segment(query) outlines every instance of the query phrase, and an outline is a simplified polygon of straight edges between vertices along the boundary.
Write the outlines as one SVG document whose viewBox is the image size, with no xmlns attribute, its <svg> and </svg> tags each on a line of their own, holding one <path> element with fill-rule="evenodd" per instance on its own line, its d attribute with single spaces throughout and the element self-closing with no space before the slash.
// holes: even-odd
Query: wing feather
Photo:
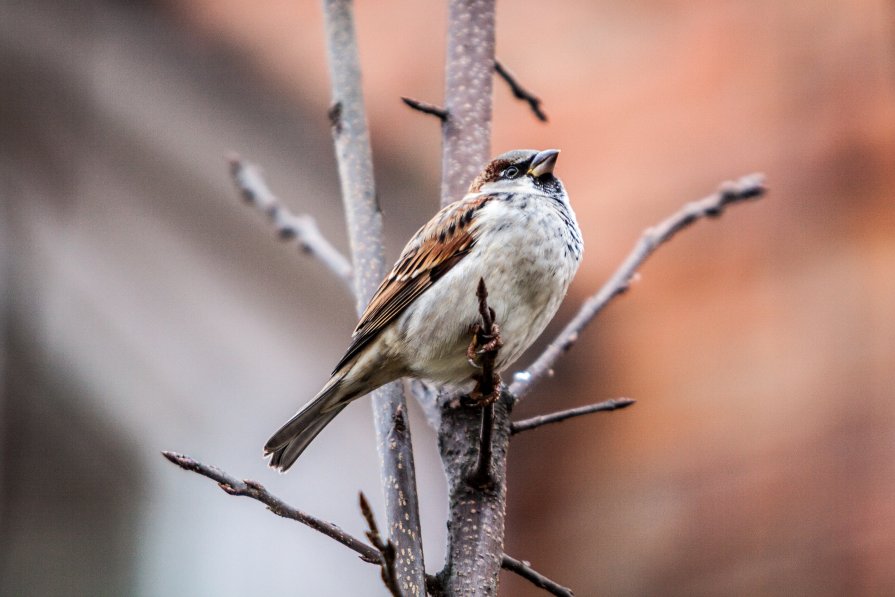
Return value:
<svg viewBox="0 0 895 597">
<path fill-rule="evenodd" d="M 444 208 L 417 232 L 405 247 L 390 273 L 382 282 L 365 310 L 352 336 L 352 342 L 346 353 L 335 368 L 334 373 L 350 361 L 366 346 L 371 342 L 419 296 L 467 255 L 476 241 L 478 234 L 473 215 L 493 198 L 493 195 L 471 195 Z"/>
</svg>

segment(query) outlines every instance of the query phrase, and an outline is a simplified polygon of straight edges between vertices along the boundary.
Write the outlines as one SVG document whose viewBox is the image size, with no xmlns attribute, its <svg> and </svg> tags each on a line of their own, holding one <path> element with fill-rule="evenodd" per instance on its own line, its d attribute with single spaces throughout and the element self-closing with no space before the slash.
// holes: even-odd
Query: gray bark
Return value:
<svg viewBox="0 0 895 597">
<path fill-rule="evenodd" d="M 449 489 L 448 555 L 445 567 L 439 575 L 447 595 L 496 595 L 503 554 L 506 495 L 506 462 L 510 423 L 509 414 L 510 396 L 505 392 L 494 407 L 490 483 L 481 485 L 468 481 L 480 450 L 481 408 L 460 406 L 458 400 L 446 400 L 442 408 L 439 446 Z M 490 157 L 490 144 L 495 36 L 495 4 L 493 0 L 450 0 L 446 75 L 445 106 L 448 116 L 443 126 L 443 167 L 441 191 L 443 205 L 461 198 L 470 183 Z"/>
<path fill-rule="evenodd" d="M 350 0 L 324 0 L 325 24 L 333 100 L 330 115 L 354 268 L 357 311 L 361 313 L 387 271 L 383 253 L 381 213 L 377 202 L 372 164 L 372 155 L 361 84 L 361 74 Z M 383 387 L 372 394 L 374 418 L 380 462 L 380 476 L 384 493 L 388 536 L 395 546 L 395 570 L 402 592 L 406 595 L 425 595 L 425 573 L 419 517 L 418 502 L 410 430 L 406 423 L 407 411 L 401 384 L 396 382 Z"/>
<path fill-rule="evenodd" d="M 495 48 L 495 0 L 449 0 L 449 24 L 446 61 L 445 106 L 448 116 L 443 125 L 443 148 L 441 198 L 443 205 L 462 198 L 468 186 L 490 158 L 491 123 L 492 119 L 492 95 Z"/>
</svg>

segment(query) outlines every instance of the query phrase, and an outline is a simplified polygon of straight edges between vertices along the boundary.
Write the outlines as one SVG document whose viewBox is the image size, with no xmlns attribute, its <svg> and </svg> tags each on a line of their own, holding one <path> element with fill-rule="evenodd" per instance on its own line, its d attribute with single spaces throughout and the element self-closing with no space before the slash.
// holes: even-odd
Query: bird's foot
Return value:
<svg viewBox="0 0 895 597">
<path fill-rule="evenodd" d="M 469 393 L 469 397 L 473 403 L 479 406 L 486 406 L 494 403 L 500 397 L 502 388 L 502 380 L 500 375 L 495 372 L 487 384 L 483 377 L 478 375 L 474 377 L 476 384 L 473 390 Z"/>
</svg>

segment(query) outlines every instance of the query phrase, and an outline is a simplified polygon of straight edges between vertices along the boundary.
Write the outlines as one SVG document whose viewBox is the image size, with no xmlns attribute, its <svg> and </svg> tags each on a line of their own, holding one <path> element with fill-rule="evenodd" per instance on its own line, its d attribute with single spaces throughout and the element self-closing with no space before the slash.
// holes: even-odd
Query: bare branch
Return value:
<svg viewBox="0 0 895 597">
<path fill-rule="evenodd" d="M 302 252 L 315 257 L 332 271 L 348 288 L 350 292 L 354 292 L 352 268 L 347 258 L 322 235 L 313 217 L 305 214 L 299 215 L 293 214 L 270 190 L 256 165 L 243 161 L 239 156 L 234 155 L 229 158 L 231 178 L 246 203 L 254 207 L 268 218 L 274 226 L 279 237 L 285 240 L 292 240 Z"/>
<path fill-rule="evenodd" d="M 580 333 L 612 299 L 628 290 L 631 281 L 642 264 L 659 246 L 673 238 L 676 233 L 702 218 L 720 216 L 728 205 L 762 197 L 765 193 L 764 177 L 760 174 L 752 174 L 735 181 L 724 182 L 715 193 L 701 200 L 689 203 L 679 211 L 657 225 L 645 231 L 633 250 L 608 281 L 597 293 L 586 300 L 576 315 L 537 359 L 524 371 L 517 373 L 509 389 L 511 393 L 520 399 L 530 391 L 533 385 L 549 373 L 559 357 L 570 349 L 578 339 Z"/>
<path fill-rule="evenodd" d="M 390 541 L 383 541 L 380 535 L 373 512 L 363 492 L 359 492 L 359 503 L 362 514 L 366 521 L 369 529 L 366 534 L 368 538 L 375 548 L 379 551 L 380 557 L 381 573 L 383 582 L 393 596 L 398 597 L 402 597 L 395 571 L 395 545 Z"/>
<path fill-rule="evenodd" d="M 470 396 L 477 402 L 483 404 L 493 403 L 498 397 L 500 393 L 501 379 L 499 374 L 495 372 L 495 362 L 502 344 L 499 327 L 494 320 L 495 312 L 488 304 L 487 300 L 488 294 L 484 279 L 480 278 L 476 293 L 479 303 L 479 312 L 482 323 L 476 323 L 472 330 L 472 339 L 467 350 L 467 359 L 472 366 L 481 369 L 481 373 L 473 376 L 477 383 Z"/>
<path fill-rule="evenodd" d="M 475 486 L 480 487 L 484 487 L 494 482 L 491 472 L 492 450 L 493 443 L 494 409 L 494 404 L 491 402 L 482 405 L 481 416 L 481 422 L 479 438 L 479 450 L 475 468 L 469 478 L 469 482 Z"/>
<path fill-rule="evenodd" d="M 471 408 L 456 396 L 442 402 L 442 422 L 439 432 L 439 449 L 448 484 L 450 516 L 448 527 L 448 550 L 444 569 L 438 575 L 443 581 L 446 595 L 467 595 L 475 587 L 475 594 L 496 595 L 505 528 L 507 454 L 509 443 L 509 409 L 513 400 L 505 390 L 493 405 L 494 410 L 491 437 L 490 482 L 485 484 L 470 483 L 470 472 L 479 460 L 482 418 L 480 408 Z"/>
<path fill-rule="evenodd" d="M 436 117 L 444 123 L 449 117 L 448 111 L 435 105 L 406 97 L 401 97 L 402 101 L 408 106 L 413 109 Z"/>
<path fill-rule="evenodd" d="M 635 400 L 627 398 L 605 400 L 599 403 L 534 417 L 520 421 L 512 423 L 510 430 L 511 435 L 530 430 L 548 424 L 561 422 L 571 418 L 598 412 L 604 412 L 617 410 L 625 408 L 635 403 Z"/>
<path fill-rule="evenodd" d="M 468 360 L 473 366 L 481 368 L 481 373 L 477 377 L 477 384 L 470 397 L 481 405 L 482 409 L 478 456 L 476 465 L 470 477 L 470 482 L 478 486 L 483 486 L 493 481 L 490 473 L 492 454 L 492 437 L 494 413 L 493 402 L 499 398 L 502 386 L 500 375 L 494 371 L 495 362 L 502 344 L 499 328 L 495 322 L 495 311 L 487 304 L 488 293 L 484 279 L 480 278 L 477 290 L 477 297 L 479 301 L 479 313 L 482 321 L 473 328 L 472 340 L 467 351 Z"/>
<path fill-rule="evenodd" d="M 229 495 L 250 497 L 266 505 L 270 511 L 279 516 L 297 521 L 335 540 L 356 552 L 361 559 L 369 563 L 380 564 L 380 554 L 376 549 L 347 533 L 334 524 L 324 521 L 295 508 L 270 493 L 259 482 L 248 480 L 242 481 L 215 467 L 203 464 L 187 456 L 169 451 L 162 451 L 163 456 L 171 462 L 186 470 L 194 472 L 213 480 Z"/>
<path fill-rule="evenodd" d="M 552 594 L 561 597 L 573 597 L 574 595 L 571 589 L 565 587 L 548 578 L 531 568 L 530 563 L 525 561 L 521 561 L 504 554 L 501 565 L 505 569 L 513 572 L 529 581 L 536 586 L 543 589 Z"/>
<path fill-rule="evenodd" d="M 386 274 L 382 237 L 382 219 L 377 200 L 373 175 L 372 154 L 362 91 L 359 56 L 350 0 L 323 0 L 329 69 L 331 77 L 332 105 L 330 116 L 354 267 L 357 309 L 360 314 Z M 426 582 L 414 463 L 410 430 L 405 417 L 407 410 L 400 382 L 393 382 L 372 393 L 374 420 L 389 540 L 394 543 L 396 551 L 395 570 L 402 592 L 409 595 L 424 594 Z"/>
<path fill-rule="evenodd" d="M 269 492 L 265 487 L 256 481 L 249 480 L 241 481 L 216 467 L 204 464 L 184 455 L 169 451 L 163 451 L 162 455 L 171 462 L 184 469 L 206 477 L 217 482 L 220 488 L 229 495 L 249 497 L 266 505 L 271 512 L 279 516 L 297 521 L 335 540 L 357 553 L 362 561 L 382 566 L 381 550 L 377 547 L 373 547 L 344 531 L 336 525 L 315 517 L 289 505 Z M 435 576 L 426 575 L 425 582 L 429 594 L 439 594 L 441 583 Z"/>
<path fill-rule="evenodd" d="M 533 113 L 537 119 L 543 122 L 547 122 L 547 116 L 541 108 L 542 100 L 538 97 L 520 85 L 513 75 L 500 61 L 495 59 L 494 64 L 495 71 L 499 74 L 509 86 L 515 98 L 528 103 Z"/>
</svg>

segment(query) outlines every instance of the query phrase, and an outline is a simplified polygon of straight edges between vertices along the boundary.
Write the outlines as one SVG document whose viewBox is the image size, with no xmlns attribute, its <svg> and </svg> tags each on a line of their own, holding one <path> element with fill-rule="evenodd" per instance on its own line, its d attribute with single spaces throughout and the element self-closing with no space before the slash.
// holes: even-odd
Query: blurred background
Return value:
<svg viewBox="0 0 895 597">
<path fill-rule="evenodd" d="M 626 395 L 639 400 L 633 408 L 532 431 L 513 440 L 506 551 L 583 595 L 895 595 L 895 21 L 892 4 L 881 0 L 801 1 L 754 0 L 514 2 L 498 7 L 498 57 L 543 101 L 551 123 L 541 124 L 496 80 L 493 154 L 518 147 L 563 148 L 557 170 L 569 189 L 587 243 L 583 265 L 548 339 L 615 268 L 644 229 L 728 178 L 765 171 L 772 194 L 688 230 L 655 255 L 630 293 L 612 305 L 516 414 L 522 417 Z M 7 595 L 385 595 L 377 571 L 334 542 L 243 499 L 228 498 L 208 480 L 178 470 L 158 455 L 164 449 L 182 451 L 243 478 L 256 478 L 288 501 L 360 535 L 359 489 L 382 511 L 369 402 L 356 402 L 317 440 L 288 476 L 269 472 L 260 456 L 266 436 L 322 385 L 354 327 L 353 302 L 324 267 L 279 242 L 259 215 L 241 204 L 229 183 L 225 157 L 232 150 L 263 166 L 273 190 L 295 211 L 312 213 L 333 243 L 347 247 L 326 111 L 329 99 L 320 3 L 308 0 L 3 1 L 0 18 L 0 189 L 0 322 L 4 331 L 0 363 L 0 593 Z M 438 122 L 403 107 L 399 95 L 441 102 L 446 11 L 442 2 L 357 2 L 357 20 L 380 200 L 386 216 L 389 260 L 437 207 L 440 141 Z M 440 569 L 444 552 L 445 486 L 432 435 L 414 404 L 412 416 L 428 569 Z M 509 574 L 502 575 L 502 595 L 543 594 Z"/>
</svg>

